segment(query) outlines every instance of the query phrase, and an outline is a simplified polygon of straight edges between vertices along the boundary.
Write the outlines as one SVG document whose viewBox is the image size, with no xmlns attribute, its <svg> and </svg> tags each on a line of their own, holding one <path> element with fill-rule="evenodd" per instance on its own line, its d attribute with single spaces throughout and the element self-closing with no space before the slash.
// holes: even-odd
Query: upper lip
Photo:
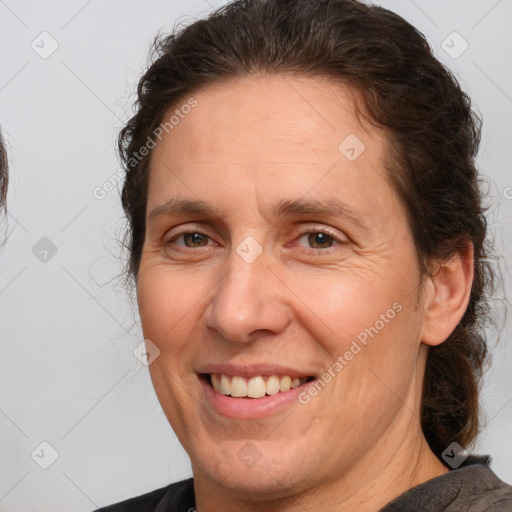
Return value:
<svg viewBox="0 0 512 512">
<path fill-rule="evenodd" d="M 314 373 L 310 371 L 302 371 L 288 367 L 278 365 L 269 363 L 247 364 L 242 364 L 223 363 L 219 364 L 209 364 L 200 368 L 197 373 L 202 374 L 222 374 L 247 378 L 258 376 L 269 376 L 273 375 L 282 376 L 289 376 L 292 378 L 299 377 L 309 377 L 314 376 Z"/>
</svg>

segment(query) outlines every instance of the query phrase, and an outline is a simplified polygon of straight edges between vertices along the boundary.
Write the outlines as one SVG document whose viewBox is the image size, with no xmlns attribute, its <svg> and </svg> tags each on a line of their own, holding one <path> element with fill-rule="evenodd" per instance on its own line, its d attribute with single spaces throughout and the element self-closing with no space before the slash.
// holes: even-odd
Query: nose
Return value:
<svg viewBox="0 0 512 512">
<path fill-rule="evenodd" d="M 290 322 L 291 312 L 285 296 L 286 290 L 274 274 L 268 267 L 264 253 L 253 263 L 248 263 L 234 251 L 229 261 L 229 271 L 220 281 L 205 312 L 206 327 L 216 330 L 224 339 L 234 342 L 243 343 L 250 342 L 264 334 L 278 334 L 286 329 Z"/>
</svg>

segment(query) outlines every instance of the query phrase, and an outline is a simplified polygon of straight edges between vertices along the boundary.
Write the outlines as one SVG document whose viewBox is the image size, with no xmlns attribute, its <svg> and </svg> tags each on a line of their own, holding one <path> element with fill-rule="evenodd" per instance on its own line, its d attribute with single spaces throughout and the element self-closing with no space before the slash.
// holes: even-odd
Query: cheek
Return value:
<svg viewBox="0 0 512 512">
<path fill-rule="evenodd" d="M 393 304 L 397 302 L 402 303 L 404 294 L 390 282 L 383 282 L 379 277 L 369 273 L 363 275 L 349 274 L 343 271 L 327 273 L 294 280 L 294 291 L 298 297 L 302 299 L 306 308 L 302 307 L 305 314 L 308 310 L 310 317 L 312 312 L 316 318 L 315 324 L 322 325 L 324 333 L 329 337 L 340 340 L 354 339 L 364 329 L 373 325 L 380 320 L 380 316 L 389 312 L 388 317 L 394 317 Z M 303 325 L 307 330 L 306 314 L 303 318 Z"/>
<path fill-rule="evenodd" d="M 177 272 L 170 272 L 169 268 L 159 265 L 145 267 L 141 265 L 137 282 L 137 296 L 140 316 L 144 338 L 152 341 L 160 350 L 159 355 L 149 367 L 150 376 L 156 393 L 169 422 L 184 446 L 197 418 L 194 402 L 190 400 L 187 385 L 196 386 L 194 374 L 189 363 L 192 359 L 195 348 L 190 341 L 198 324 L 196 320 L 204 293 L 199 291 L 197 279 L 186 278 Z"/>
<path fill-rule="evenodd" d="M 419 277 L 412 261 L 409 269 L 405 260 L 399 272 L 388 264 L 381 267 L 380 273 L 375 269 L 346 272 L 342 271 L 305 276 L 295 280 L 294 291 L 298 297 L 304 298 L 304 304 L 296 309 L 298 319 L 302 326 L 329 355 L 333 362 L 343 357 L 343 374 L 353 383 L 382 386 L 370 370 L 383 378 L 392 385 L 402 386 L 396 368 L 402 368 L 405 382 L 415 370 L 416 358 L 421 333 L 421 312 L 417 307 L 417 292 L 410 293 Z M 340 373 L 338 364 L 338 372 L 331 368 L 331 372 Z"/>
<path fill-rule="evenodd" d="M 162 352 L 176 352 L 181 350 L 186 338 L 186 331 L 196 323 L 190 321 L 199 309 L 207 289 L 202 287 L 197 277 L 180 275 L 162 267 L 154 267 L 146 269 L 141 267 L 137 283 L 137 297 L 140 317 L 144 336 L 157 344 Z"/>
<path fill-rule="evenodd" d="M 407 285 L 391 281 L 344 279 L 340 277 L 338 281 L 326 280 L 320 288 L 318 279 L 313 282 L 303 281 L 296 294 L 308 297 L 307 305 L 314 309 L 317 321 L 311 322 L 311 314 L 302 318 L 303 326 L 331 358 L 321 379 L 328 383 L 329 393 L 319 393 L 318 404 L 321 410 L 330 411 L 333 403 L 339 404 L 345 412 L 358 410 L 358 414 L 341 414 L 339 418 L 332 413 L 333 428 L 339 434 L 339 430 L 360 431 L 369 436 L 368 429 L 376 431 L 370 435 L 377 435 L 393 418 L 408 399 L 411 383 L 417 370 L 416 366 L 420 335 L 420 319 L 415 300 L 407 292 Z"/>
</svg>

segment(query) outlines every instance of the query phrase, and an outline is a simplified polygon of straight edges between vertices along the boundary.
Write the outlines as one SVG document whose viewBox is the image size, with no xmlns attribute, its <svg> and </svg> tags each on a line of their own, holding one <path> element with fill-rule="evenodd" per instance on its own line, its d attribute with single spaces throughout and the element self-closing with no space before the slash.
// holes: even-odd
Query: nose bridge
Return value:
<svg viewBox="0 0 512 512">
<path fill-rule="evenodd" d="M 227 340 L 239 342 L 246 342 L 252 340 L 251 333 L 264 330 L 276 333 L 284 329 L 288 322 L 287 308 L 276 287 L 275 278 L 267 267 L 268 259 L 254 244 L 251 240 L 245 240 L 230 254 L 229 271 L 218 284 L 206 315 L 207 326 L 216 330 Z"/>
</svg>

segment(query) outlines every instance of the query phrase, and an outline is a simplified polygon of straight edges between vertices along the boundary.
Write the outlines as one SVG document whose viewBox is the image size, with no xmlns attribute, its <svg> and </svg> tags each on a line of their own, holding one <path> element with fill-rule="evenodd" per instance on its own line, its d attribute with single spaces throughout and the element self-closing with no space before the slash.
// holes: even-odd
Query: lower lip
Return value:
<svg viewBox="0 0 512 512">
<path fill-rule="evenodd" d="M 266 395 L 258 399 L 248 398 L 236 398 L 215 392 L 212 386 L 205 379 L 200 378 L 201 384 L 205 392 L 207 398 L 217 413 L 230 418 L 247 419 L 254 419 L 269 416 L 285 409 L 294 403 L 298 403 L 298 396 L 310 383 L 306 383 L 298 387 L 285 392 L 279 392 L 274 395 Z"/>
</svg>

